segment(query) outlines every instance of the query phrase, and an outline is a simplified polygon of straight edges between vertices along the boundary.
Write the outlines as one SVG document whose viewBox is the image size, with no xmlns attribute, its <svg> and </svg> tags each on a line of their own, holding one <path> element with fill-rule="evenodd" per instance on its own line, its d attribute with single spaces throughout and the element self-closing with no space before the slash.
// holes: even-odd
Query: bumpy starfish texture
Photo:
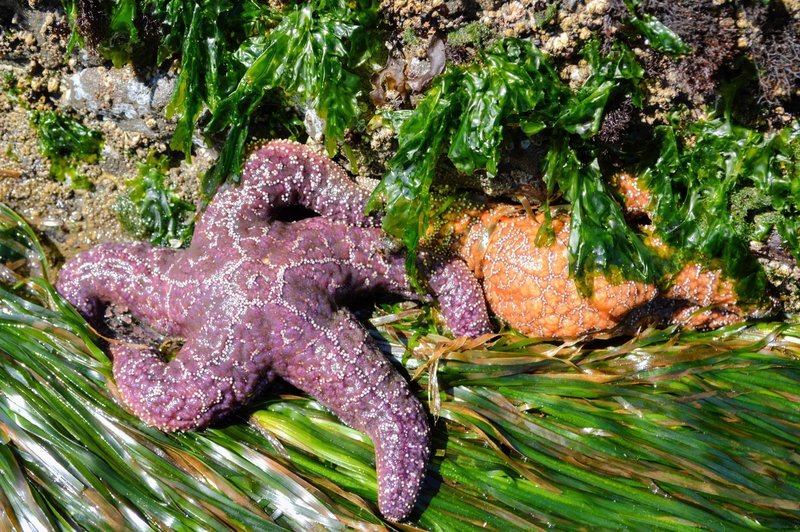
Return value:
<svg viewBox="0 0 800 532">
<path fill-rule="evenodd" d="M 624 324 L 634 326 L 656 317 L 691 328 L 715 328 L 742 320 L 746 313 L 738 306 L 733 284 L 718 271 L 693 263 L 688 264 L 672 278 L 668 290 L 660 291 L 655 285 L 632 281 L 613 283 L 601 274 L 594 275 L 592 295 L 583 295 L 569 273 L 568 245 L 570 236 L 568 214 L 553 212 L 553 243 L 537 246 L 537 236 L 544 219 L 543 213 L 532 215 L 519 206 L 507 204 L 489 204 L 464 197 L 452 204 L 434 224 L 426 239 L 462 258 L 477 278 L 481 279 L 486 299 L 493 313 L 522 333 L 543 338 L 565 338 L 609 330 Z M 621 174 L 617 179 L 617 187 L 624 197 L 627 211 L 633 215 L 647 214 L 651 195 L 632 176 Z M 656 248 L 663 244 L 653 241 L 651 245 Z"/>
<path fill-rule="evenodd" d="M 613 284 L 600 274 L 594 278 L 592 294 L 588 297 L 581 294 L 575 281 L 570 277 L 568 261 L 569 218 L 555 217 L 553 223 L 555 239 L 551 245 L 536 246 L 536 237 L 544 218 L 541 213 L 531 218 L 526 212 L 510 214 L 506 206 L 500 205 L 483 213 L 478 222 L 471 226 L 458 252 L 464 256 L 482 279 L 486 297 L 492 311 L 525 335 L 551 338 L 562 338 L 611 329 L 621 322 L 631 310 L 647 303 L 655 297 L 657 292 L 654 286 L 632 281 Z"/>
<path fill-rule="evenodd" d="M 424 474 L 429 454 L 429 428 L 424 408 L 411 394 L 406 383 L 370 341 L 365 330 L 341 304 L 374 291 L 391 292 L 409 298 L 417 297 L 406 278 L 403 255 L 387 250 L 377 219 L 362 215 L 368 193 L 352 183 L 338 167 L 299 144 L 279 141 L 257 148 L 246 162 L 241 185 L 220 190 L 197 224 L 191 247 L 185 250 L 158 249 L 144 244 L 104 244 L 69 260 L 60 273 L 57 288 L 87 319 L 98 320 L 101 304 L 109 302 L 125 305 L 134 315 L 167 334 L 187 339 L 175 358 L 167 363 L 158 352 L 119 343 L 111 346 L 114 376 L 122 399 L 134 413 L 148 423 L 166 430 L 194 430 L 232 414 L 279 376 L 318 399 L 348 424 L 369 434 L 375 444 L 381 513 L 389 519 L 402 519 L 411 511 Z M 455 334 L 477 335 L 491 330 L 479 285 L 462 261 L 455 259 L 430 263 L 427 282 Z M 281 209 L 299 204 L 322 215 L 293 222 L 277 221 Z"/>
<path fill-rule="evenodd" d="M 526 335 L 553 338 L 563 338 L 612 329 L 626 322 L 647 321 L 654 315 L 667 314 L 666 320 L 690 328 L 715 328 L 741 321 L 746 314 L 738 307 L 732 283 L 723 277 L 719 270 L 709 270 L 696 263 L 689 263 L 673 277 L 669 290 L 659 291 L 655 285 L 629 280 L 612 284 L 604 275 L 594 275 L 592 294 L 583 296 L 570 276 L 568 267 L 569 219 L 566 215 L 553 218 L 555 241 L 550 245 L 539 247 L 535 244 L 538 231 L 544 220 L 542 214 L 531 217 L 523 213 L 512 216 L 502 216 L 494 221 L 480 264 L 486 298 L 492 311 Z M 477 225 L 472 228 L 470 243 L 474 247 L 479 235 L 484 235 L 486 225 Z M 463 250 L 465 257 L 475 256 L 475 252 Z M 635 315 L 637 320 L 627 320 Z"/>
</svg>

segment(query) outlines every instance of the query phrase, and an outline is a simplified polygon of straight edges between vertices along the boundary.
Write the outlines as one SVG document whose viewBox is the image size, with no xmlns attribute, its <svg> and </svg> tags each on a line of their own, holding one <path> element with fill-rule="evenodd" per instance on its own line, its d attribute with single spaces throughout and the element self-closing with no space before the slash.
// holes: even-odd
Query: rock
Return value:
<svg viewBox="0 0 800 532">
<path fill-rule="evenodd" d="M 325 120 L 321 117 L 319 115 L 313 107 L 309 107 L 305 109 L 304 116 L 304 126 L 309 137 L 317 143 L 321 142 L 323 137 L 326 125 Z"/>
<path fill-rule="evenodd" d="M 85 68 L 65 79 L 61 105 L 78 110 L 85 110 L 101 117 L 115 120 L 121 130 L 142 134 L 152 139 L 158 135 L 153 126 L 163 114 L 171 96 L 176 80 L 174 76 L 160 74 L 144 81 L 138 79 L 130 66 L 118 69 L 100 66 Z"/>
</svg>

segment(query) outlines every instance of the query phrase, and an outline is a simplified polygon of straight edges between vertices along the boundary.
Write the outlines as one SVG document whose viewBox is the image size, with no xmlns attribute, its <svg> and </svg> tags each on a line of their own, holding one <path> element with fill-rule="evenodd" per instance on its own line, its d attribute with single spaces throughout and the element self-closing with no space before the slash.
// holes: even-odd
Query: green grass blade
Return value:
<svg viewBox="0 0 800 532">
<path fill-rule="evenodd" d="M 800 520 L 800 324 L 741 324 L 705 334 L 647 330 L 634 339 L 563 343 L 537 341 L 507 332 L 470 341 L 454 341 L 438 334 L 428 309 L 379 316 L 379 345 L 408 371 L 418 375 L 417 394 L 435 410 L 432 462 L 410 525 L 431 530 L 573 528 L 692 529 L 793 528 Z M 269 397 L 229 425 L 196 433 L 166 434 L 146 426 L 122 408 L 114 396 L 109 362 L 85 323 L 56 293 L 47 280 L 45 254 L 22 219 L 0 205 L 0 250 L 12 250 L 6 262 L 15 285 L 0 288 L 0 527 L 11 529 L 73 529 L 106 530 L 114 526 L 135 529 L 215 530 L 246 529 L 373 529 L 384 525 L 377 511 L 373 445 L 365 435 L 347 427 L 312 399 L 289 394 Z"/>
</svg>

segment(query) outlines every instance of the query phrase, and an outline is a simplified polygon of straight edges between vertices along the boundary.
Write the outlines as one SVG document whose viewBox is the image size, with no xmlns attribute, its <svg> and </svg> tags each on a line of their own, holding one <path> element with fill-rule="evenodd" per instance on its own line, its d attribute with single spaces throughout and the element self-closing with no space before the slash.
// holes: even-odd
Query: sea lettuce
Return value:
<svg viewBox="0 0 800 532">
<path fill-rule="evenodd" d="M 581 53 L 591 68 L 591 74 L 576 92 L 569 97 L 557 118 L 556 127 L 585 138 L 593 137 L 599 131 L 606 105 L 614 92 L 624 90 L 630 95 L 632 103 L 638 107 L 642 106 L 643 97 L 640 85 L 644 77 L 644 70 L 638 63 L 632 51 L 622 43 L 615 43 L 608 55 L 601 55 L 599 41 L 593 39 L 585 45 Z"/>
<path fill-rule="evenodd" d="M 325 123 L 324 134 L 329 154 L 333 155 L 347 128 L 352 125 L 360 113 L 359 99 L 364 92 L 364 79 L 356 72 L 377 54 L 378 44 L 374 33 L 366 30 L 376 24 L 376 8 L 372 2 L 360 2 L 352 7 L 346 1 L 322 0 L 292 6 L 281 15 L 280 21 L 268 34 L 256 36 L 244 41 L 234 56 L 244 70 L 234 90 L 225 96 L 212 111 L 213 116 L 205 130 L 209 135 L 228 130 L 220 160 L 204 179 L 203 188 L 206 193 L 212 192 L 225 178 L 239 179 L 239 165 L 247 137 L 250 118 L 269 91 L 278 89 L 301 107 L 313 109 Z"/>
<path fill-rule="evenodd" d="M 634 28 L 646 39 L 648 43 L 654 50 L 673 56 L 679 56 L 691 52 L 691 48 L 672 30 L 650 14 L 642 13 L 639 9 L 640 0 L 623 0 L 630 14 L 629 23 Z"/>
<path fill-rule="evenodd" d="M 370 212 L 383 206 L 382 225 L 385 231 L 401 240 L 408 251 L 406 263 L 412 282 L 416 282 L 416 263 L 419 240 L 427 229 L 431 206 L 430 189 L 439 159 L 445 149 L 444 145 L 458 117 L 459 107 L 453 102 L 453 86 L 460 78 L 452 73 L 442 77 L 437 85 L 430 90 L 404 122 L 400 129 L 398 150 L 387 166 L 387 172 L 373 193 L 367 208 Z"/>
<path fill-rule="evenodd" d="M 75 120 L 57 112 L 33 110 L 30 114 L 30 119 L 38 134 L 40 150 L 50 162 L 50 173 L 57 181 L 66 181 L 72 189 L 88 189 L 91 185 L 88 179 L 77 171 L 77 163 L 82 162 L 94 163 L 98 161 L 103 140 L 102 132 L 90 128 Z"/>
<path fill-rule="evenodd" d="M 750 251 L 750 240 L 765 240 L 775 229 L 790 252 L 800 260 L 800 223 L 800 126 L 796 123 L 774 134 L 764 134 L 736 123 L 728 113 L 722 112 L 684 126 L 669 124 L 658 127 L 660 150 L 657 160 L 642 169 L 642 178 L 653 193 L 655 211 L 653 221 L 658 232 L 684 259 L 698 260 L 721 267 L 736 283 L 738 295 L 745 299 L 756 299 L 762 295 L 766 284 L 764 271 Z"/>
<path fill-rule="evenodd" d="M 165 182 L 169 164 L 167 157 L 151 154 L 145 162 L 139 164 L 138 175 L 125 183 L 127 190 L 117 198 L 114 209 L 124 228 L 135 238 L 147 240 L 156 245 L 174 247 L 185 247 L 190 243 L 193 230 L 195 209 L 194 205 L 182 199 Z"/>
<path fill-rule="evenodd" d="M 666 263 L 644 244 L 639 235 L 627 224 L 622 209 L 609 191 L 601 173 L 597 158 L 583 164 L 574 148 L 567 143 L 565 136 L 553 142 L 545 162 L 544 180 L 549 190 L 559 189 L 571 206 L 570 235 L 568 247 L 570 272 L 576 279 L 579 289 L 585 293 L 591 293 L 593 273 L 602 273 L 613 282 L 631 279 L 648 282 L 656 282 L 665 274 Z M 549 237 L 550 227 L 548 218 L 536 237 L 539 244 L 547 244 L 553 241 Z M 547 205 L 544 210 L 549 214 Z"/>
<path fill-rule="evenodd" d="M 450 140 L 447 156 L 459 171 L 470 174 L 479 169 L 485 170 L 490 177 L 496 174 L 500 148 L 507 121 L 525 119 L 524 128 L 531 134 L 545 126 L 547 119 L 554 116 L 560 103 L 566 99 L 567 94 L 556 74 L 541 52 L 531 42 L 515 39 L 505 39 L 498 42 L 483 54 L 481 61 L 463 69 L 452 69 L 450 75 L 458 85 L 450 99 L 457 110 L 453 127 L 449 133 Z"/>
<path fill-rule="evenodd" d="M 600 54 L 598 43 L 590 42 L 584 53 L 593 73 L 575 93 L 558 77 L 548 58 L 529 41 L 509 38 L 499 40 L 481 53 L 478 61 L 468 66 L 450 66 L 402 123 L 398 135 L 399 149 L 388 165 L 387 173 L 373 195 L 368 208 L 375 210 L 384 205 L 383 228 L 406 244 L 409 253 L 408 266 L 413 275 L 419 237 L 427 230 L 431 207 L 430 190 L 439 160 L 446 156 L 457 169 L 468 174 L 484 170 L 489 177 L 496 175 L 501 146 L 508 127 L 518 127 L 529 136 L 539 135 L 549 148 L 548 167 L 545 171 L 548 189 L 555 196 L 557 186 L 577 211 L 572 224 L 577 238 L 570 246 L 571 272 L 582 281 L 581 286 L 590 290 L 590 272 L 615 268 L 619 277 L 654 281 L 659 275 L 658 268 L 651 265 L 651 255 L 634 232 L 624 221 L 621 209 L 602 181 L 597 164 L 585 140 L 597 134 L 606 104 L 615 92 L 625 90 L 633 94 L 635 103 L 641 104 L 640 83 L 644 74 L 631 51 L 621 44 L 615 45 L 607 56 Z M 545 244 L 552 229 L 547 223 L 540 234 L 539 243 Z M 576 149 L 589 156 L 579 158 Z"/>
<path fill-rule="evenodd" d="M 268 111 L 272 121 L 293 129 L 297 121 L 286 108 L 311 109 L 325 122 L 324 134 L 329 153 L 333 154 L 348 128 L 352 127 L 361 112 L 369 76 L 377 67 L 383 53 L 376 0 L 314 0 L 307 2 L 290 2 L 279 8 L 254 0 L 109 0 L 109 13 L 86 13 L 80 0 L 63 0 L 74 28 L 87 28 L 100 51 L 118 63 L 135 61 L 138 51 L 154 48 L 158 50 L 156 63 L 163 64 L 177 56 L 182 60 L 177 85 L 166 113 L 177 122 L 170 146 L 190 160 L 196 131 L 200 126 L 211 139 L 223 138 L 218 161 L 202 180 L 202 190 L 208 199 L 225 179 L 237 180 L 252 118 L 258 111 Z M 157 35 L 156 42 L 145 42 L 142 27 Z M 203 118 L 206 109 L 210 118 Z"/>
<path fill-rule="evenodd" d="M 449 67 L 403 122 L 398 135 L 399 148 L 387 166 L 387 172 L 372 196 L 367 209 L 376 210 L 383 204 L 383 229 L 403 242 L 408 252 L 407 268 L 414 280 L 419 239 L 427 229 L 431 204 L 430 189 L 440 159 L 446 155 L 459 171 L 470 174 L 477 170 L 485 170 L 491 175 L 496 172 L 504 130 L 511 116 L 519 119 L 541 106 L 541 115 L 552 116 L 558 103 L 566 94 L 551 66 L 545 61 L 540 51 L 529 42 L 517 39 L 505 39 L 496 43 L 482 54 L 481 61 L 466 67 Z M 525 125 L 532 130 L 540 128 L 544 121 L 531 117 Z"/>
</svg>

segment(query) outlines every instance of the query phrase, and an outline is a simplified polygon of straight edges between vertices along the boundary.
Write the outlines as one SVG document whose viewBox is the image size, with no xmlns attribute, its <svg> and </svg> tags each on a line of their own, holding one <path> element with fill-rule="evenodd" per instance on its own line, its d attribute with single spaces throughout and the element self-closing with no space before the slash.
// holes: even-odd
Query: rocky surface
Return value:
<svg viewBox="0 0 800 532">
<path fill-rule="evenodd" d="M 70 32 L 66 19 L 58 5 L 38 5 L 34 8 L 8 0 L 0 0 L 0 78 L 3 88 L 0 92 L 0 199 L 23 215 L 44 237 L 54 258 L 67 257 L 100 242 L 126 240 L 126 236 L 112 208 L 127 179 L 135 177 L 138 163 L 145 161 L 150 150 L 166 153 L 174 126 L 165 117 L 164 109 L 170 99 L 175 76 L 173 72 L 136 73 L 128 66 L 117 70 L 95 55 L 80 51 L 67 55 Z M 78 164 L 78 170 L 90 179 L 91 190 L 73 190 L 65 183 L 56 182 L 50 175 L 50 163 L 42 154 L 36 131 L 30 121 L 29 110 L 56 110 L 102 133 L 105 138 L 99 164 Z M 178 156 L 169 175 L 169 185 L 189 201 L 199 202 L 197 180 L 217 156 L 214 152 L 200 148 L 190 165 L 182 164 Z"/>
<path fill-rule="evenodd" d="M 175 84 L 175 76 L 168 74 L 158 74 L 149 79 L 139 79 L 129 64 L 121 68 L 110 68 L 103 66 L 85 68 L 67 77 L 64 84 L 61 105 L 78 111 L 85 111 L 89 114 L 107 120 L 113 120 L 121 130 L 142 135 L 149 138 L 159 138 L 159 133 L 169 129 L 169 125 L 162 123 L 166 107 L 170 100 Z"/>
</svg>

